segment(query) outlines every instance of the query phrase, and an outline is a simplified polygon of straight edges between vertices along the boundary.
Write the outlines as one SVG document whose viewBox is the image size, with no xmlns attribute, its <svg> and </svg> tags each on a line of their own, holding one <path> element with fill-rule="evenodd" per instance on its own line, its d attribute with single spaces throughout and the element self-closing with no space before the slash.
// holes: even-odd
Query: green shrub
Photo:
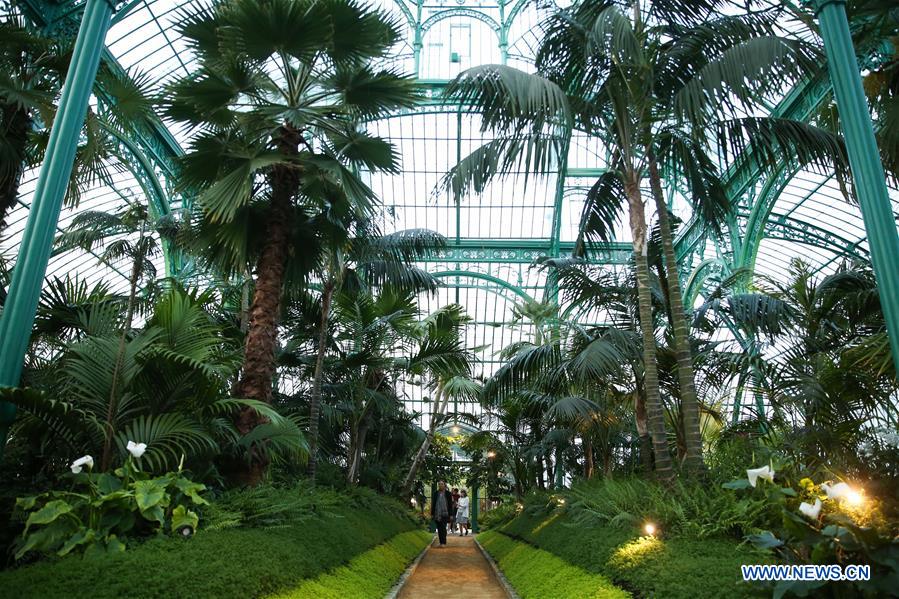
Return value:
<svg viewBox="0 0 899 599">
<path fill-rule="evenodd" d="M 511 520 L 520 513 L 522 508 L 521 504 L 515 503 L 504 503 L 493 509 L 486 511 L 479 516 L 478 523 L 482 529 L 491 529 L 503 525 Z"/>
<path fill-rule="evenodd" d="M 747 539 L 757 547 L 775 552 L 781 562 L 796 565 L 869 565 L 872 577 L 867 581 L 780 581 L 774 587 L 776 596 L 795 594 L 804 597 L 810 592 L 835 595 L 882 596 L 899 588 L 899 541 L 895 534 L 895 524 L 885 518 L 879 501 L 875 498 L 868 498 L 845 483 L 816 484 L 810 477 L 797 480 L 799 468 L 789 464 L 780 464 L 784 469 L 773 471 L 770 482 L 759 478 L 754 486 L 745 478 L 725 484 L 739 495 L 763 497 L 778 510 L 780 516 L 769 530 L 759 534 L 748 535 Z"/>
<path fill-rule="evenodd" d="M 644 537 L 637 526 L 630 527 L 616 526 L 597 521 L 590 525 L 574 518 L 568 509 L 525 509 L 520 515 L 498 530 L 507 535 L 527 542 L 589 572 L 605 575 L 619 586 L 641 596 L 671 599 L 695 599 L 697 595 L 697 581 L 701 581 L 703 597 L 729 598 L 764 596 L 763 590 L 742 583 L 740 565 L 770 562 L 767 554 L 740 544 L 736 539 L 720 538 L 693 538 L 680 534 L 668 535 L 663 527 L 661 538 Z"/>
<path fill-rule="evenodd" d="M 402 574 L 408 565 L 428 544 L 432 539 L 432 534 L 419 530 L 399 534 L 388 541 L 352 559 L 348 564 L 337 569 L 304 582 L 287 592 L 277 594 L 278 599 L 356 599 L 367 599 L 384 596 Z"/>
<path fill-rule="evenodd" d="M 567 505 L 572 519 L 586 526 L 599 525 L 639 530 L 647 520 L 655 523 L 668 532 L 699 538 L 730 536 L 739 540 L 748 532 L 759 531 L 759 521 L 766 522 L 772 512 L 771 504 L 759 498 L 735 496 L 717 485 L 678 482 L 666 487 L 656 482 L 637 478 L 618 480 L 597 480 L 575 484 L 566 495 Z"/>
<path fill-rule="evenodd" d="M 15 558 L 19 559 L 29 552 L 52 553 L 63 556 L 77 550 L 89 553 L 120 552 L 125 550 L 124 538 L 129 535 L 185 531 L 189 537 L 196 528 L 200 517 L 190 508 L 208 503 L 199 495 L 206 487 L 184 477 L 180 470 L 156 477 L 144 472 L 130 456 L 123 466 L 110 473 L 83 472 L 84 467 L 93 468 L 92 456 L 85 456 L 72 464 L 72 491 L 55 490 L 17 500 L 16 508 L 27 514 L 24 531 L 16 544 Z"/>
<path fill-rule="evenodd" d="M 630 594 L 615 586 L 604 576 L 576 567 L 549 553 L 514 540 L 496 531 L 489 531 L 478 536 L 478 541 L 496 561 L 508 580 L 523 599 L 543 599 L 550 597 L 557 599 L 613 599 L 629 597 Z"/>
<path fill-rule="evenodd" d="M 215 597 L 219 599 L 257 597 L 292 589 L 303 581 L 344 564 L 353 557 L 399 534 L 414 528 L 414 523 L 405 516 L 395 516 L 392 509 L 402 513 L 402 506 L 386 498 L 368 498 L 363 494 L 347 494 L 340 504 L 328 513 L 264 528 L 234 528 L 210 531 L 199 530 L 192 538 L 168 537 L 154 538 L 123 553 L 82 558 L 71 556 L 53 561 L 49 560 L 0 573 L 0 589 L 18 599 L 58 597 L 101 599 L 126 597 L 130 599 Z"/>
</svg>

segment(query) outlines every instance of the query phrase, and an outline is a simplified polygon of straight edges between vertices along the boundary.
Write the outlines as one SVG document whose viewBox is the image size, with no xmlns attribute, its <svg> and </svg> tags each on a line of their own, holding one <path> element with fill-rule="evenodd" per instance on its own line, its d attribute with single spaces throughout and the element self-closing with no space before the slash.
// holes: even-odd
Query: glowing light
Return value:
<svg viewBox="0 0 899 599">
<path fill-rule="evenodd" d="M 652 523 L 649 522 L 644 525 L 644 531 L 647 536 L 655 536 L 655 535 L 657 531 L 656 526 Z"/>
<path fill-rule="evenodd" d="M 488 451 L 486 454 L 487 458 L 489 458 L 491 459 L 495 457 L 496 455 L 497 454 L 493 451 Z"/>
<path fill-rule="evenodd" d="M 451 430 L 454 435 L 459 433 L 461 430 L 459 426 L 458 425 L 454 425 Z"/>
<path fill-rule="evenodd" d="M 849 505 L 856 506 L 860 506 L 864 501 L 864 497 L 861 492 L 856 490 L 852 489 L 845 494 L 845 500 Z"/>
<path fill-rule="evenodd" d="M 411 500 L 411 504 L 414 508 L 417 504 L 417 502 L 415 498 L 412 498 Z"/>
</svg>

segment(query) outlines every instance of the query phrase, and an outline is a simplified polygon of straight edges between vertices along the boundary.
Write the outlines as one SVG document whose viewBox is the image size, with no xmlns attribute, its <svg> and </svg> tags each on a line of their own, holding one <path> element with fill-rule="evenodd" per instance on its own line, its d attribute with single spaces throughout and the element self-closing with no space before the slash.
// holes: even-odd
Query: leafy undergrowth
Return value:
<svg viewBox="0 0 899 599">
<path fill-rule="evenodd" d="M 544 599 L 550 597 L 557 599 L 616 599 L 630 597 L 630 594 L 615 586 L 605 577 L 599 574 L 590 572 L 566 562 L 550 553 L 533 547 L 495 531 L 489 531 L 479 535 L 477 539 L 498 564 L 503 573 L 520 596 L 524 599 Z"/>
<path fill-rule="evenodd" d="M 767 563 L 771 558 L 734 540 L 725 538 L 694 538 L 684 535 L 657 538 L 642 536 L 637 527 L 620 528 L 606 523 L 586 524 L 564 509 L 548 510 L 527 509 L 519 516 L 498 530 L 504 534 L 527 542 L 554 555 L 572 565 L 592 573 L 601 574 L 638 596 L 674 599 L 753 597 L 766 595 L 765 591 L 742 582 L 740 564 Z"/>
<path fill-rule="evenodd" d="M 155 538 L 119 554 L 85 558 L 75 556 L 45 561 L 0 573 L 0 585 L 5 595 L 19 599 L 59 597 L 102 599 L 107 598 L 163 598 L 192 597 L 242 598 L 264 596 L 294 588 L 304 581 L 339 567 L 352 558 L 400 534 L 417 528 L 414 522 L 404 515 L 398 503 L 371 493 L 338 494 L 328 491 L 315 491 L 317 500 L 306 502 L 304 509 L 294 506 L 288 511 L 268 511 L 263 526 L 221 526 L 224 521 L 261 519 L 246 517 L 260 505 L 269 506 L 273 503 L 253 492 L 251 501 L 244 497 L 225 496 L 221 503 L 229 517 L 209 519 L 220 524 L 216 531 L 200 529 L 192 539 Z"/>
<path fill-rule="evenodd" d="M 486 511 L 482 514 L 479 520 L 479 524 L 482 530 L 492 529 L 501 526 L 514 518 L 520 512 L 519 504 L 510 502 Z"/>
<path fill-rule="evenodd" d="M 425 547 L 432 539 L 434 535 L 422 530 L 400 533 L 388 541 L 354 558 L 346 565 L 312 579 L 305 581 L 295 588 L 272 596 L 278 599 L 368 599 L 384 596 L 402 574 L 408 565 Z"/>
</svg>

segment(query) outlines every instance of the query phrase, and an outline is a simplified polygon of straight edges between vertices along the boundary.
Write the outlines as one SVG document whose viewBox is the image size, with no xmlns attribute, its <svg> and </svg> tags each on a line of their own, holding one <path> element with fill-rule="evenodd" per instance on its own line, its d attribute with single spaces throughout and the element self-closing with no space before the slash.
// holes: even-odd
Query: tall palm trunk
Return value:
<svg viewBox="0 0 899 599">
<path fill-rule="evenodd" d="M 242 372 L 238 390 L 238 396 L 271 403 L 273 377 L 275 373 L 275 350 L 277 346 L 277 322 L 281 306 L 281 298 L 289 246 L 290 225 L 293 199 L 299 188 L 299 174 L 295 168 L 285 165 L 273 166 L 270 176 L 271 199 L 266 222 L 266 241 L 257 263 L 256 286 L 250 311 Z M 269 463 L 265 453 L 255 446 L 250 449 L 250 460 L 242 470 L 236 473 L 237 482 L 252 485 L 259 484 Z M 300 139 L 299 132 L 286 125 L 281 128 L 278 144 L 280 152 L 286 155 L 296 154 Z M 236 425 L 240 434 L 246 434 L 267 420 L 251 408 L 245 408 L 238 415 Z"/>
<path fill-rule="evenodd" d="M 432 415 L 427 434 L 414 458 L 402 487 L 402 497 L 408 496 L 411 492 L 417 472 L 424 460 L 435 435 L 437 419 L 443 413 L 447 406 L 449 401 L 449 397 L 443 398 L 443 388 L 441 383 L 435 392 L 434 404 L 437 408 L 436 412 Z"/>
<path fill-rule="evenodd" d="M 352 441 L 349 454 L 350 459 L 346 478 L 349 485 L 355 485 L 361 468 L 362 455 L 370 425 L 367 416 L 357 425 L 357 429 L 352 436 Z"/>
<path fill-rule="evenodd" d="M 32 119 L 28 110 L 11 103 L 3 105 L 2 110 L 3 117 L 2 121 L 7 129 L 6 134 L 10 142 L 12 159 L 16 163 L 9 165 L 7 176 L 0 180 L 0 232 L 5 228 L 5 220 L 9 213 L 14 208 L 18 195 L 19 185 L 24 168 L 24 164 L 28 133 L 32 124 Z"/>
<path fill-rule="evenodd" d="M 553 460 L 549 451 L 544 454 L 544 458 L 545 468 L 544 475 L 546 479 L 546 487 L 551 490 L 554 486 L 554 472 L 555 472 Z"/>
<path fill-rule="evenodd" d="M 650 181 L 658 215 L 669 294 L 670 314 L 674 331 L 674 339 L 681 401 L 685 451 L 684 464 L 689 471 L 698 472 L 704 470 L 699 403 L 695 387 L 695 377 L 690 346 L 689 331 L 680 285 L 672 231 L 667 206 L 664 200 L 659 171 L 655 155 L 649 154 L 649 169 Z"/>
<path fill-rule="evenodd" d="M 634 257 L 636 265 L 637 285 L 640 324 L 643 340 L 644 386 L 649 433 L 652 440 L 655 462 L 655 470 L 659 479 L 666 482 L 672 480 L 674 475 L 671 459 L 668 448 L 667 435 L 659 388 L 656 343 L 654 332 L 649 269 L 647 257 L 648 246 L 646 221 L 644 211 L 645 207 L 639 187 L 639 176 L 635 173 L 629 173 L 625 181 L 625 188 L 629 204 L 629 217 L 634 249 Z"/>
<path fill-rule="evenodd" d="M 129 281 L 129 294 L 124 325 L 119 340 L 112 377 L 106 420 L 106 430 L 100 470 L 105 472 L 109 468 L 112 458 L 112 443 L 116 431 L 115 422 L 115 417 L 117 410 L 120 373 L 123 365 L 127 336 L 132 326 L 136 303 L 136 293 L 142 270 L 145 252 L 144 240 L 146 221 L 142 221 L 141 225 L 140 236 L 137 243 L 137 251 L 133 262 L 131 275 Z"/>
<path fill-rule="evenodd" d="M 640 459 L 644 472 L 649 473 L 653 471 L 652 448 L 652 443 L 649 435 L 645 402 L 645 395 L 639 387 L 634 394 L 635 422 L 639 440 L 639 445 Z M 642 388 L 642 385 L 637 386 Z"/>
<path fill-rule="evenodd" d="M 594 455 L 593 444 L 589 436 L 583 436 L 584 458 L 584 477 L 589 480 L 593 477 L 594 469 Z"/>
<path fill-rule="evenodd" d="M 323 375 L 323 362 L 326 351 L 328 324 L 330 316 L 330 309 L 333 295 L 336 285 L 335 281 L 331 279 L 324 286 L 322 290 L 322 310 L 319 328 L 319 336 L 313 382 L 310 400 L 309 445 L 309 461 L 307 467 L 307 475 L 314 484 L 316 474 L 319 430 L 321 391 Z"/>
</svg>

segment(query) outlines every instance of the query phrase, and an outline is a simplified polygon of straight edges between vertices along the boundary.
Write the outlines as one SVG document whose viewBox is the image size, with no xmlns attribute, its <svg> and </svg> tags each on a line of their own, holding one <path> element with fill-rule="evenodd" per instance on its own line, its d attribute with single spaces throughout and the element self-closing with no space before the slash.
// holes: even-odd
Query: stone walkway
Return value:
<svg viewBox="0 0 899 599">
<path fill-rule="evenodd" d="M 507 599 L 507 594 L 497 579 L 490 565 L 475 544 L 471 535 L 464 537 L 449 535 L 446 546 L 442 548 L 438 547 L 436 538 L 425 554 L 418 566 L 399 592 L 397 599 L 424 599 L 436 597 L 461 597 L 467 599 Z"/>
</svg>

